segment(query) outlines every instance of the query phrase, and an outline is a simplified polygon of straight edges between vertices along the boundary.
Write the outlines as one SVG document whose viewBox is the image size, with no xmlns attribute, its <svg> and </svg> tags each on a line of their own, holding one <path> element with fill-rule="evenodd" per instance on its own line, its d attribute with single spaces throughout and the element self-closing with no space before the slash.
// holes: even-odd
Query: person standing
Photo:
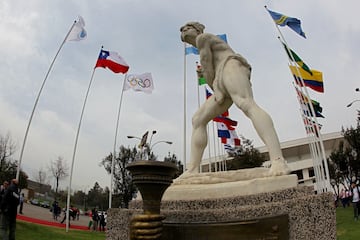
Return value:
<svg viewBox="0 0 360 240">
<path fill-rule="evenodd" d="M 98 229 L 99 216 L 98 213 L 97 208 L 93 208 L 92 213 L 93 227 L 93 231 L 97 231 Z"/>
<path fill-rule="evenodd" d="M 23 214 L 23 210 L 22 212 L 23 208 L 24 196 L 24 194 L 23 192 L 20 196 L 20 202 L 19 213 L 22 214 Z"/>
<path fill-rule="evenodd" d="M 360 192 L 359 187 L 354 181 L 351 185 L 352 195 L 352 202 L 354 214 L 354 220 L 357 221 L 359 216 L 359 212 L 360 196 Z"/>
<path fill-rule="evenodd" d="M 2 200 L 6 190 L 7 190 L 9 183 L 7 181 L 3 181 L 5 182 L 0 186 L 0 232 L 1 236 L 0 234 L 1 239 L 6 238 L 6 237 L 2 235 L 6 235 L 5 230 L 5 226 L 3 224 L 3 213 L 1 207 Z"/>
<path fill-rule="evenodd" d="M 1 234 L 3 238 L 3 239 L 14 240 L 15 240 L 16 220 L 17 212 L 17 208 L 19 204 L 20 200 L 19 192 L 18 187 L 18 180 L 16 179 L 12 179 L 11 181 L 11 185 L 6 190 L 2 198 L 1 205 L 1 210 L 3 214 L 2 217 L 2 221 Z M 8 233 L 8 239 L 6 236 Z"/>
</svg>

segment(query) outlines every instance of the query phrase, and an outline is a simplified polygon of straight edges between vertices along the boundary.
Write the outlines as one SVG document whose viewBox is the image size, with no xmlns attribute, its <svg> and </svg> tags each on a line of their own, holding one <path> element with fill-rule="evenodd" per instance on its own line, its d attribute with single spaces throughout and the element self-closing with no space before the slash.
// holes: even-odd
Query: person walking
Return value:
<svg viewBox="0 0 360 240">
<path fill-rule="evenodd" d="M 359 187 L 354 181 L 351 185 L 352 195 L 352 201 L 354 216 L 354 220 L 357 221 L 358 221 L 359 216 L 359 212 L 360 196 L 360 192 Z"/>
<path fill-rule="evenodd" d="M 19 192 L 18 187 L 18 180 L 16 179 L 12 179 L 11 181 L 11 185 L 6 189 L 4 194 L 2 198 L 0 207 L 2 212 L 1 235 L 3 239 L 14 240 L 15 240 L 16 220 L 17 212 L 17 208 L 19 204 L 20 200 Z"/>
</svg>

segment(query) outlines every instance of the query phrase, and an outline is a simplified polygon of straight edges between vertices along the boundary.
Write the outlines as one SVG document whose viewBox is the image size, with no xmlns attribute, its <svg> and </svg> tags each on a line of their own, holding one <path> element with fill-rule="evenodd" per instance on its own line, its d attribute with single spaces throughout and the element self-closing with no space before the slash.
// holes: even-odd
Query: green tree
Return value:
<svg viewBox="0 0 360 240">
<path fill-rule="evenodd" d="M 167 155 L 164 159 L 165 162 L 171 162 L 175 164 L 176 164 L 176 165 L 178 169 L 177 174 L 176 172 L 175 178 L 176 178 L 182 174 L 184 170 L 183 167 L 184 169 L 182 162 L 178 160 L 176 155 L 174 154 L 170 155 L 170 152 L 168 152 L 168 157 Z"/>
<path fill-rule="evenodd" d="M 227 162 L 227 169 L 230 170 L 234 170 L 243 169 L 247 168 L 260 167 L 266 159 L 264 155 L 260 153 L 257 149 L 253 147 L 252 142 L 251 140 L 244 138 L 246 137 L 241 136 L 242 143 L 240 147 L 235 148 L 235 150 L 231 152 L 228 153 L 230 157 L 234 158 L 233 159 Z"/>
<path fill-rule="evenodd" d="M 345 128 L 347 129 L 342 128 L 342 134 L 344 137 L 344 141 L 341 141 L 337 149 L 333 150 L 330 155 L 328 160 L 330 179 L 335 192 L 338 194 L 341 185 L 346 188 L 350 188 L 350 184 L 354 179 L 359 181 L 360 167 L 360 123 L 358 117 L 356 127 Z"/>
<path fill-rule="evenodd" d="M 120 146 L 119 151 L 114 160 L 114 172 L 113 176 L 114 182 L 112 205 L 118 207 L 124 208 L 128 208 L 128 205 L 132 198 L 135 197 L 137 190 L 135 186 L 132 182 L 131 176 L 129 172 L 126 168 L 127 165 L 132 162 L 137 158 L 138 153 L 136 147 L 130 148 L 125 148 L 124 146 Z M 101 164 L 110 175 L 111 173 L 111 169 L 113 157 L 113 154 L 110 154 L 102 160 Z"/>
<path fill-rule="evenodd" d="M 86 193 L 80 190 L 79 191 L 75 191 L 72 197 L 71 196 L 71 201 L 73 204 L 74 205 L 84 209 L 85 211 L 86 209 L 85 210 L 86 201 L 86 197 L 87 199 Z"/>
<path fill-rule="evenodd" d="M 99 209 L 103 210 L 107 207 L 103 200 L 103 194 L 104 190 L 103 189 L 99 184 L 100 183 L 96 182 L 95 183 L 93 188 L 89 190 L 88 194 L 87 203 L 88 201 L 88 206 L 95 207 L 99 208 Z"/>
</svg>

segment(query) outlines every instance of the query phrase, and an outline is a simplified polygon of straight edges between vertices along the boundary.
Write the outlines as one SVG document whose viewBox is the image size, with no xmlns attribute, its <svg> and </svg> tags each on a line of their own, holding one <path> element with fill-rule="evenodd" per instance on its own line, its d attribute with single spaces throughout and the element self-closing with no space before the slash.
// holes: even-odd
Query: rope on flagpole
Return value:
<svg viewBox="0 0 360 240">
<path fill-rule="evenodd" d="M 19 160 L 17 168 L 16 178 L 19 182 L 19 177 L 21 164 L 25 147 L 28 134 L 33 117 L 34 113 L 36 108 L 41 94 L 48 77 L 57 58 L 62 48 L 65 43 L 67 38 L 74 27 L 76 23 L 76 21 L 74 21 L 74 22 L 69 30 L 54 57 L 51 63 L 47 72 L 40 88 L 33 107 L 27 126 L 24 137 L 21 149 L 20 154 Z"/>
<path fill-rule="evenodd" d="M 70 201 L 71 187 L 72 183 L 72 179 L 74 164 L 77 147 L 78 139 L 81 125 L 84 112 L 87 100 L 90 90 L 90 88 L 92 84 L 95 71 L 95 68 L 94 68 L 92 73 L 90 81 L 88 87 L 85 97 L 81 113 L 77 131 L 75 141 L 72 158 L 72 160 L 70 172 L 70 177 L 69 182 L 67 199 L 66 212 L 66 232 L 68 232 L 69 228 L 69 215 Z"/>
<path fill-rule="evenodd" d="M 113 184 L 114 172 L 114 168 L 116 157 L 116 147 L 118 132 L 119 122 L 121 109 L 123 96 L 125 83 L 127 74 L 125 75 L 123 83 L 123 85 L 120 98 L 118 111 L 117 118 L 115 134 L 114 140 L 113 153 L 111 167 L 111 178 L 109 196 L 109 210 L 112 206 L 112 198 Z"/>
</svg>

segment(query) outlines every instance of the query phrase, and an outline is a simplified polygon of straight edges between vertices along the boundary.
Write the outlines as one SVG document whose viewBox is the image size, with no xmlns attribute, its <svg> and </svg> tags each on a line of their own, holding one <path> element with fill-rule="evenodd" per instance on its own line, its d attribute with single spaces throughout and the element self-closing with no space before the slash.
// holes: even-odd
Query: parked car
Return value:
<svg viewBox="0 0 360 240">
<path fill-rule="evenodd" d="M 42 201 L 41 203 L 40 201 L 40 206 L 44 208 L 50 208 L 50 203 L 47 201 Z"/>
<path fill-rule="evenodd" d="M 35 205 L 39 206 L 39 200 L 37 199 L 33 199 L 29 202 L 33 205 Z"/>
</svg>

